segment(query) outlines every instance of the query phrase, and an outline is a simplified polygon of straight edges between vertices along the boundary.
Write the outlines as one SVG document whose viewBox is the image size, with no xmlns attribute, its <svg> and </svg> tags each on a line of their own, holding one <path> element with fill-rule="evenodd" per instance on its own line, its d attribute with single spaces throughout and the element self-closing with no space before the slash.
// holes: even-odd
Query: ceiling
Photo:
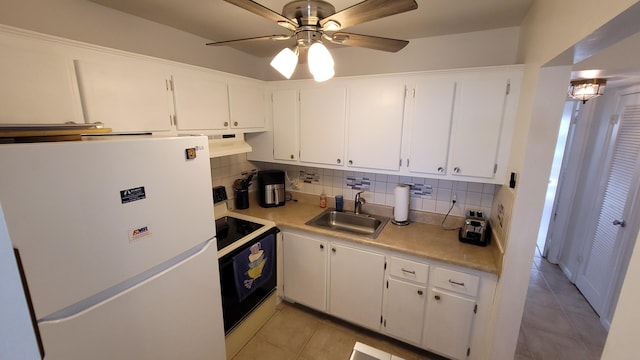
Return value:
<svg viewBox="0 0 640 360">
<path fill-rule="evenodd" d="M 534 0 L 485 0 L 479 1 L 457 0 L 417 0 L 419 9 L 346 28 L 347 32 L 407 40 L 426 37 L 519 26 Z M 221 0 L 89 0 L 99 4 L 197 35 L 212 41 L 219 41 L 268 35 L 288 34 L 287 30 L 264 18 Z M 285 43 L 271 40 L 233 46 L 237 49 L 258 57 L 271 57 L 283 48 L 283 44 L 289 46 L 296 43 L 292 38 Z M 257 0 L 258 3 L 278 13 L 289 0 Z M 338 11 L 359 3 L 362 0 L 329 0 Z"/>
</svg>

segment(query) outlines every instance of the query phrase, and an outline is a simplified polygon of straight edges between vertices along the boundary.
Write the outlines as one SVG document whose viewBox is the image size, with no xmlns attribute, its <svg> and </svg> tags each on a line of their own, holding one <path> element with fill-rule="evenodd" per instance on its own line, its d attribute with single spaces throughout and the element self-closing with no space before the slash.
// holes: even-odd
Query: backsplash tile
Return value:
<svg viewBox="0 0 640 360">
<path fill-rule="evenodd" d="M 364 198 L 371 203 L 383 205 L 394 206 L 395 202 L 394 189 L 399 183 L 411 185 L 410 209 L 444 214 L 451 210 L 451 215 L 464 216 L 468 210 L 482 210 L 487 217 L 491 216 L 496 188 L 495 184 L 488 184 L 426 178 L 390 175 L 279 164 L 256 162 L 251 162 L 246 159 L 246 154 L 238 154 L 211 159 L 211 177 L 213 186 L 225 186 L 229 198 L 233 198 L 233 181 L 242 177 L 243 172 L 248 172 L 252 170 L 278 169 L 286 171 L 288 177 L 291 182 L 286 184 L 287 188 L 311 194 L 319 194 L 324 193 L 329 196 L 342 195 L 348 200 L 352 200 L 357 192 L 364 190 Z M 452 208 L 451 203 L 454 193 L 456 197 L 456 203 Z M 255 183 L 250 187 L 250 191 L 256 191 Z"/>
<path fill-rule="evenodd" d="M 284 170 L 288 176 L 287 188 L 306 193 L 319 195 L 323 193 L 328 196 L 343 195 L 345 199 L 352 200 L 357 192 L 364 190 L 363 196 L 368 202 L 381 205 L 394 206 L 395 202 L 394 190 L 397 184 L 407 184 L 411 186 L 410 209 L 415 210 L 432 212 L 444 214 L 450 211 L 453 216 L 464 216 L 468 210 L 482 210 L 489 218 L 493 207 L 493 200 L 497 185 L 488 184 L 426 178 L 368 173 L 349 170 L 339 170 L 271 163 L 251 162 L 246 160 L 246 154 L 223 157 L 218 160 L 212 159 L 212 178 L 214 185 L 223 185 L 228 186 L 227 191 L 232 198 L 231 187 L 233 180 L 240 177 L 242 171 L 274 169 Z M 456 197 L 456 204 L 452 207 L 452 200 L 454 193 Z M 251 187 L 249 191 L 255 191 L 255 187 Z"/>
</svg>

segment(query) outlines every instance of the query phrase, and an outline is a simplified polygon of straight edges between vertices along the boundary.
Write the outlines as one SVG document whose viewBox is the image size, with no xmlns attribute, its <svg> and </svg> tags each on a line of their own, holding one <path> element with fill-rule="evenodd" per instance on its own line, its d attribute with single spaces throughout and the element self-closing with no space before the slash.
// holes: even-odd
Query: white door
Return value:
<svg viewBox="0 0 640 360">
<path fill-rule="evenodd" d="M 229 113 L 228 92 L 226 82 L 199 71 L 188 71 L 184 70 L 173 75 L 174 93 L 176 124 L 178 130 L 223 130 L 229 128 Z"/>
<path fill-rule="evenodd" d="M 273 139 L 273 158 L 277 160 L 297 160 L 299 155 L 298 119 L 299 115 L 298 104 L 298 93 L 296 89 L 274 90 L 272 96 Z"/>
<path fill-rule="evenodd" d="M 76 60 L 75 64 L 86 123 L 101 122 L 115 132 L 164 131 L 172 129 L 173 101 L 168 83 L 169 77 L 168 73 L 163 66 L 121 57 L 109 57 L 98 61 Z"/>
<path fill-rule="evenodd" d="M 423 345 L 427 349 L 454 359 L 466 359 L 468 355 L 471 333 L 471 329 L 475 312 L 476 302 L 472 299 L 438 290 L 434 288 L 431 292 L 431 297 L 428 302 L 423 340 Z"/>
<path fill-rule="evenodd" d="M 423 321 L 426 299 L 426 287 L 423 285 L 419 285 L 397 280 L 390 278 L 386 284 L 387 289 L 386 292 L 385 317 L 383 325 L 386 332 L 397 337 L 408 341 L 415 344 L 419 344 L 422 337 Z"/>
<path fill-rule="evenodd" d="M 254 83 L 229 83 L 229 92 L 230 124 L 233 129 L 243 129 L 264 128 L 265 124 L 265 115 L 266 111 L 265 106 L 264 91 L 258 82 Z"/>
<path fill-rule="evenodd" d="M 329 303 L 329 313 L 337 317 L 379 332 L 380 327 L 382 308 L 384 267 L 385 259 L 384 255 L 364 250 L 332 244 L 330 256 L 330 280 Z"/>
<path fill-rule="evenodd" d="M 346 89 L 342 87 L 319 87 L 300 90 L 300 160 L 306 162 L 341 166 L 344 162 L 344 152 L 346 109 Z"/>
<path fill-rule="evenodd" d="M 629 216 L 632 212 L 633 202 L 638 186 L 638 178 L 640 146 L 640 92 L 621 97 L 617 112 L 619 116 L 617 128 L 614 132 L 614 139 L 608 155 L 608 170 L 605 174 L 603 189 L 601 196 L 601 205 L 597 214 L 593 219 L 594 226 L 593 237 L 587 245 L 583 256 L 585 260 L 577 278 L 576 284 L 597 313 L 601 316 L 605 316 L 612 298 L 620 290 L 616 285 L 618 276 L 623 275 L 624 270 L 621 264 L 631 236 L 635 239 L 636 234 L 630 234 L 627 230 L 634 227 L 634 220 Z"/>
<path fill-rule="evenodd" d="M 418 80 L 415 88 L 413 110 L 414 110 L 411 122 L 411 126 L 409 158 L 407 166 L 410 172 L 442 175 L 446 174 L 454 99 L 456 83 L 452 78 L 426 77 Z"/>
<path fill-rule="evenodd" d="M 349 98 L 348 137 L 347 153 L 348 167 L 363 168 L 398 171 L 400 167 L 402 131 L 404 114 L 405 84 L 400 81 L 388 79 L 375 79 L 354 83 L 350 90 Z"/>
<path fill-rule="evenodd" d="M 328 246 L 327 241 L 322 241 L 290 233 L 283 233 L 283 281 L 284 285 L 283 288 L 285 298 L 299 303 L 320 311 L 326 311 L 327 256 Z"/>
</svg>

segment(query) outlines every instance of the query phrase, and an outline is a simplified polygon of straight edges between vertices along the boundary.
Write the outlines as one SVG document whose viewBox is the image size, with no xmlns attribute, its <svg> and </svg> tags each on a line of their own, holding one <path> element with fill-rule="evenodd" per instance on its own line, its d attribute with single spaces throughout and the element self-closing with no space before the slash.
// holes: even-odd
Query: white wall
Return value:
<svg viewBox="0 0 640 360">
<path fill-rule="evenodd" d="M 512 359 L 515 351 L 521 316 L 527 289 L 532 258 L 543 208 L 548 176 L 552 163 L 555 142 L 571 68 L 570 66 L 541 70 L 544 65 L 637 2 L 633 0 L 615 0 L 604 2 L 596 0 L 535 0 L 521 28 L 519 60 L 525 64 L 525 71 L 509 169 L 519 174 L 519 183 L 514 193 L 502 187 L 496 197 L 512 198 L 513 206 L 506 250 L 503 260 L 504 265 L 496 293 L 494 321 L 490 359 Z M 587 19 L 576 23 L 571 19 Z"/>
<path fill-rule="evenodd" d="M 336 76 L 350 76 L 375 74 L 448 69 L 516 64 L 519 31 L 518 27 L 506 28 L 451 35 L 437 36 L 426 38 L 412 39 L 407 47 L 397 53 L 393 53 L 353 47 L 343 47 L 330 50 L 335 61 Z M 310 78 L 306 66 L 300 66 L 296 71 L 293 78 Z M 283 80 L 272 71 L 269 80 Z"/>
<path fill-rule="evenodd" d="M 209 40 L 137 17 L 130 15 L 84 0 L 0 0 L 0 23 L 51 35 L 209 68 L 263 80 L 283 80 L 269 65 L 271 58 L 258 58 L 228 47 L 208 47 L 204 45 Z M 345 76 L 414 71 L 515 64 L 518 42 L 518 27 L 410 40 L 410 44 L 399 53 L 389 53 L 367 49 L 344 47 L 331 50 L 336 62 L 336 76 Z M 293 78 L 311 78 L 305 66 L 300 66 Z"/>
<path fill-rule="evenodd" d="M 261 78 L 263 60 L 228 47 L 218 47 L 204 46 L 209 40 L 159 24 L 107 8 L 85 0 L 0 0 L 0 24 L 7 25 L 79 41 L 190 64 L 255 78 Z"/>
</svg>

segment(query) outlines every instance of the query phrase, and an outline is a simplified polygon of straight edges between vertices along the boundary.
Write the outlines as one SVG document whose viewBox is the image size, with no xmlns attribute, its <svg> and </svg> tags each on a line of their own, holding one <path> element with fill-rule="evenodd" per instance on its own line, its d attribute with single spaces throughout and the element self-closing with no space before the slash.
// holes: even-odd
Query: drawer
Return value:
<svg viewBox="0 0 640 360">
<path fill-rule="evenodd" d="M 476 296 L 478 291 L 479 281 L 479 277 L 477 276 L 459 272 L 443 268 L 437 267 L 432 270 L 432 284 L 437 287 L 459 293 L 471 296 Z"/>
<path fill-rule="evenodd" d="M 390 276 L 423 284 L 427 283 L 429 269 L 428 265 L 404 259 L 395 257 L 391 257 L 390 262 Z"/>
</svg>

